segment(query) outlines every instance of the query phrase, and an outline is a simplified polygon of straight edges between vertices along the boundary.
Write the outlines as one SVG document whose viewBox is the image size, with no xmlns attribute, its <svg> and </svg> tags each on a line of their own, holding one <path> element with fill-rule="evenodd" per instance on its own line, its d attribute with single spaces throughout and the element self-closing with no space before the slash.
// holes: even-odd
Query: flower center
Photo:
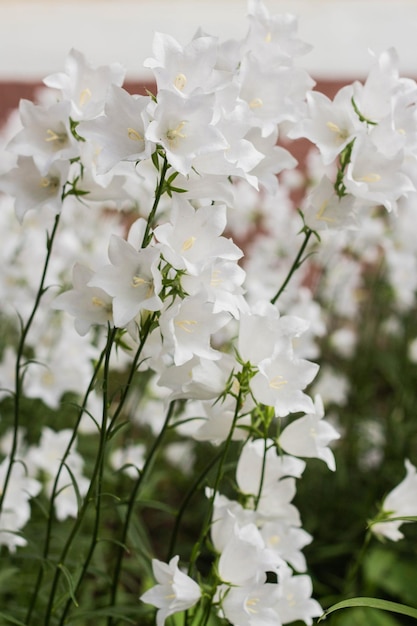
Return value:
<svg viewBox="0 0 417 626">
<path fill-rule="evenodd" d="M 133 128 L 129 127 L 127 128 L 128 138 L 131 139 L 133 141 L 143 142 L 144 140 L 143 136 L 136 130 Z"/>
<path fill-rule="evenodd" d="M 52 142 L 56 142 L 59 144 L 65 144 L 68 138 L 67 134 L 64 132 L 58 133 L 51 129 L 47 129 L 45 138 L 45 142 L 51 143 Z"/>
<path fill-rule="evenodd" d="M 184 319 L 186 320 L 179 320 L 174 323 L 185 332 L 190 334 L 194 332 L 194 331 L 193 327 L 197 325 L 197 321 L 195 320 L 190 320 Z"/>
<path fill-rule="evenodd" d="M 166 136 L 168 140 L 168 142 L 171 148 L 176 147 L 178 143 L 178 140 L 181 139 L 186 138 L 186 134 L 182 132 L 182 130 L 186 123 L 185 121 L 181 121 L 175 129 L 168 129 L 166 133 Z"/>
<path fill-rule="evenodd" d="M 183 73 L 178 73 L 174 80 L 174 85 L 178 90 L 182 91 L 185 87 L 187 82 L 187 78 L 186 77 Z"/>
<path fill-rule="evenodd" d="M 249 107 L 253 110 L 254 109 L 259 108 L 263 106 L 263 102 L 262 99 L 257 97 L 257 98 L 252 99 L 249 103 Z"/>
<path fill-rule="evenodd" d="M 185 252 L 192 248 L 196 240 L 196 237 L 192 236 L 189 237 L 189 238 L 185 240 L 180 251 Z"/>
<path fill-rule="evenodd" d="M 92 93 L 89 88 L 86 88 L 81 91 L 79 98 L 79 104 L 81 107 L 88 103 L 92 97 Z"/>
<path fill-rule="evenodd" d="M 274 389 L 279 389 L 289 383 L 288 382 L 288 381 L 284 379 L 282 375 L 278 375 L 271 379 L 268 386 Z"/>
</svg>

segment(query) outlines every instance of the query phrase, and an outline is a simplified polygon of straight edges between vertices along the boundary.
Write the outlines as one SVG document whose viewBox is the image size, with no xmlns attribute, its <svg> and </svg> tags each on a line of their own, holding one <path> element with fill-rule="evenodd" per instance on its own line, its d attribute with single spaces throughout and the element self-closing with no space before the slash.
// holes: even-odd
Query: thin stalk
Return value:
<svg viewBox="0 0 417 626">
<path fill-rule="evenodd" d="M 189 502 L 203 480 L 221 457 L 223 451 L 219 451 L 217 455 L 208 463 L 204 469 L 191 486 L 186 495 L 177 514 L 174 529 L 172 535 L 167 557 L 167 561 L 169 561 L 173 555 L 176 542 L 182 518 L 188 506 Z"/>
<path fill-rule="evenodd" d="M 21 335 L 17 350 L 15 370 L 14 418 L 14 426 L 12 443 L 9 463 L 4 482 L 0 495 L 0 517 L 10 479 L 13 465 L 14 465 L 18 441 L 18 433 L 20 417 L 20 402 L 23 389 L 23 377 L 21 373 L 23 354 L 28 333 L 31 327 L 42 298 L 45 292 L 45 284 L 46 276 L 52 252 L 53 245 L 58 228 L 60 219 L 60 214 L 58 213 L 55 218 L 55 222 L 50 235 L 47 235 L 47 252 L 39 286 L 33 308 L 25 325 L 22 325 Z"/>
<path fill-rule="evenodd" d="M 144 248 L 148 246 L 150 242 L 151 236 L 150 232 L 159 203 L 162 195 L 163 195 L 165 186 L 165 178 L 169 165 L 165 155 L 164 157 L 159 180 L 156 187 L 155 192 L 155 196 L 153 205 L 147 220 L 147 224 L 143 238 L 141 247 Z"/>
<path fill-rule="evenodd" d="M 236 400 L 236 406 L 232 423 L 221 454 L 220 463 L 219 463 L 209 504 L 205 520 L 202 527 L 199 538 L 194 547 L 192 552 L 188 569 L 188 575 L 190 575 L 194 567 L 209 530 L 211 524 L 212 514 L 214 507 L 214 501 L 219 488 L 220 482 L 223 476 L 223 471 L 230 447 L 237 420 L 238 420 L 242 402 L 242 391 L 240 388 Z"/>
<path fill-rule="evenodd" d="M 130 495 L 129 501 L 120 542 L 120 547 L 118 552 L 117 559 L 114 569 L 110 606 L 115 606 L 117 598 L 117 592 L 121 569 L 125 551 L 123 547 L 126 543 L 131 519 L 138 494 L 144 479 L 148 474 L 152 466 L 154 459 L 166 432 L 175 407 L 175 401 L 171 401 L 162 428 L 154 442 L 141 472 Z M 108 617 L 108 626 L 113 626 L 113 616 Z"/>
<path fill-rule="evenodd" d="M 96 483 L 100 480 L 107 437 L 106 423 L 107 419 L 107 379 L 105 374 L 103 386 L 103 422 L 100 434 L 100 438 L 98 452 L 91 478 L 89 488 L 85 497 L 77 518 L 62 550 L 60 557 L 58 561 L 59 565 L 63 565 L 74 540 L 83 521 L 87 510 L 93 497 L 93 492 L 96 488 Z M 52 615 L 54 599 L 62 570 L 57 566 L 51 587 L 51 591 L 47 608 L 44 626 L 48 626 Z M 113 328 L 108 334 L 108 339 L 105 354 L 105 368 L 108 374 L 109 360 L 117 329 Z M 98 500 L 96 495 L 96 506 Z"/>
<path fill-rule="evenodd" d="M 271 303 L 275 304 L 278 299 L 288 284 L 296 270 L 300 267 L 304 260 L 302 259 L 304 252 L 311 237 L 314 231 L 307 227 L 303 229 L 305 236 L 304 240 L 296 257 L 289 271 L 287 276 L 275 296 L 271 299 Z"/>
<path fill-rule="evenodd" d="M 56 496 L 58 483 L 61 472 L 65 462 L 69 454 L 77 434 L 79 425 L 84 413 L 87 404 L 88 398 L 93 388 L 105 356 L 107 348 L 106 346 L 97 362 L 90 382 L 81 405 L 76 423 L 74 427 L 73 432 L 62 459 L 56 476 L 54 482 L 49 506 L 47 527 L 44 550 L 43 551 L 43 561 L 45 562 L 48 557 L 52 533 L 52 527 L 54 516 L 53 512 L 54 502 Z M 40 566 L 31 601 L 26 618 L 26 625 L 30 625 L 32 614 L 35 607 L 39 590 L 43 579 L 44 571 L 44 562 Z"/>
<path fill-rule="evenodd" d="M 90 546 L 87 554 L 84 560 L 82 569 L 77 582 L 74 588 L 74 596 L 77 594 L 86 574 L 98 542 L 98 537 L 101 519 L 101 507 L 103 488 L 102 489 L 105 452 L 105 448 L 107 440 L 107 426 L 109 401 L 108 394 L 108 386 L 110 370 L 110 359 L 113 343 L 117 329 L 113 329 L 106 349 L 104 363 L 102 401 L 102 420 L 100 437 L 99 456 L 99 464 L 97 476 L 96 499 L 96 512 Z M 59 623 L 60 626 L 64 624 L 67 615 L 72 603 L 71 596 L 67 601 Z"/>
</svg>

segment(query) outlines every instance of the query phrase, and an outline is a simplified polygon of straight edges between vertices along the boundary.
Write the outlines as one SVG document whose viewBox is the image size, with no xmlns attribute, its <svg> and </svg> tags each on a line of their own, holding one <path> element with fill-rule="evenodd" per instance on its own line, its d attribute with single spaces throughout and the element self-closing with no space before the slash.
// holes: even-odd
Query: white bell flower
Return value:
<svg viewBox="0 0 417 626">
<path fill-rule="evenodd" d="M 330 470 L 335 471 L 336 467 L 334 456 L 332 451 L 328 446 L 330 442 L 340 437 L 340 435 L 333 426 L 324 420 L 324 410 L 322 401 L 320 396 L 316 396 L 315 401 L 314 411 L 302 417 L 298 418 L 285 427 L 279 438 L 279 444 L 284 451 L 295 456 L 310 458 L 317 458 L 322 459 L 326 463 Z"/>
<path fill-rule="evenodd" d="M 405 461 L 406 476 L 385 498 L 382 504 L 382 510 L 381 517 L 383 521 L 371 524 L 370 528 L 373 533 L 380 537 L 385 537 L 393 541 L 397 541 L 405 537 L 399 528 L 405 521 L 398 519 L 391 521 L 394 518 L 413 516 L 417 516 L 417 469 L 407 458 Z"/>
<path fill-rule="evenodd" d="M 199 600 L 201 596 L 201 591 L 199 585 L 191 578 L 180 570 L 178 566 L 179 556 L 174 556 L 168 564 L 155 559 L 152 560 L 152 565 L 154 576 L 158 584 L 147 591 L 140 598 L 143 602 L 154 605 L 158 609 L 156 619 L 157 626 L 163 626 L 167 618 L 171 615 L 175 613 L 187 610 L 196 604 Z"/>
</svg>

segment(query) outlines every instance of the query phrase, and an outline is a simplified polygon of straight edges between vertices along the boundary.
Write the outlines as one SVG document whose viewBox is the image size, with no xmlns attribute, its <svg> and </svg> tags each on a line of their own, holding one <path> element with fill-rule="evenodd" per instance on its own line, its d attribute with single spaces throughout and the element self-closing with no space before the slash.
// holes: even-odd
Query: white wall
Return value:
<svg viewBox="0 0 417 626">
<path fill-rule="evenodd" d="M 152 35 L 155 30 L 170 33 L 186 44 L 200 24 L 207 33 L 226 38 L 242 36 L 246 29 L 246 0 L 0 0 L 0 79 L 37 80 L 52 72 L 63 69 L 66 54 L 72 46 L 80 49 L 94 65 L 118 61 L 127 67 L 129 79 L 146 78 L 146 73 L 142 66 L 143 60 L 151 54 Z M 314 50 L 303 60 L 303 64 L 316 77 L 334 78 L 357 77 L 365 75 L 369 66 L 368 47 L 380 52 L 390 46 L 396 47 L 400 56 L 402 73 L 417 78 L 417 56 L 415 43 L 417 32 L 417 0 L 265 0 L 266 5 L 274 12 L 288 11 L 299 16 L 299 36 L 314 46 Z"/>
</svg>

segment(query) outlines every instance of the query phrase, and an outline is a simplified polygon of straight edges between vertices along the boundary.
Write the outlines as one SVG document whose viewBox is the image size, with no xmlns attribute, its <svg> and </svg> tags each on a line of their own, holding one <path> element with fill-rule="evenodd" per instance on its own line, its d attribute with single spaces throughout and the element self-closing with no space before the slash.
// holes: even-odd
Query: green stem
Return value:
<svg viewBox="0 0 417 626">
<path fill-rule="evenodd" d="M 46 533 L 45 544 L 43 552 L 43 562 L 40 566 L 31 602 L 26 618 L 26 625 L 30 625 L 32 614 L 36 604 L 37 598 L 44 574 L 44 564 L 48 557 L 52 535 L 52 526 L 54 518 L 54 501 L 56 496 L 58 483 L 61 472 L 66 460 L 69 455 L 77 434 L 80 422 L 84 414 L 90 393 L 93 389 L 107 350 L 106 346 L 97 362 L 90 382 L 79 410 L 78 417 L 73 432 L 62 459 L 53 485 L 49 506 L 47 528 Z"/>
<path fill-rule="evenodd" d="M 2 489 L 0 495 L 0 517 L 10 479 L 12 470 L 15 460 L 18 442 L 18 434 L 20 418 L 20 402 L 23 389 L 23 377 L 21 374 L 22 362 L 26 339 L 43 296 L 46 290 L 45 285 L 46 276 L 52 252 L 53 245 L 59 224 L 60 218 L 60 214 L 56 214 L 55 221 L 51 233 L 47 235 L 47 252 L 39 286 L 33 307 L 25 326 L 22 325 L 21 335 L 17 350 L 15 369 L 14 419 L 14 426 L 12 443 L 8 467 Z"/>
<path fill-rule="evenodd" d="M 275 304 L 278 299 L 288 284 L 291 278 L 295 272 L 302 264 L 304 260 L 302 257 L 309 241 L 314 231 L 308 227 L 306 225 L 303 230 L 305 236 L 304 240 L 296 257 L 288 273 L 288 274 L 280 288 L 273 298 L 271 299 L 271 303 Z"/>
<path fill-rule="evenodd" d="M 61 573 L 61 566 L 63 565 L 74 540 L 83 521 L 87 510 L 93 498 L 93 492 L 96 487 L 96 483 L 100 480 L 107 437 L 106 420 L 107 422 L 107 382 L 108 373 L 104 376 L 103 391 L 103 424 L 101 429 L 99 447 L 88 490 L 77 518 L 62 550 L 55 573 L 51 588 L 46 614 L 44 626 L 48 626 L 53 612 L 53 604 Z M 105 352 L 105 368 L 108 369 L 109 359 L 115 336 L 117 329 L 113 328 L 108 334 L 108 339 Z M 96 506 L 99 501 L 96 495 Z"/>
<path fill-rule="evenodd" d="M 220 461 L 216 475 L 208 509 L 206 515 L 198 541 L 194 545 L 190 560 L 188 571 L 188 575 L 190 575 L 194 567 L 210 529 L 215 498 L 218 491 L 221 480 L 223 476 L 223 471 L 230 447 L 233 435 L 238 418 L 242 403 L 242 391 L 240 388 L 236 400 L 236 405 L 233 420 L 226 440 L 222 451 Z"/>
<path fill-rule="evenodd" d="M 141 246 L 143 248 L 147 247 L 149 244 L 152 236 L 150 232 L 152 227 L 155 215 L 162 195 L 163 195 L 165 186 L 165 178 L 169 165 L 165 155 L 164 157 L 159 180 L 156 187 L 155 192 L 155 196 L 153 205 L 147 220 L 147 223 Z"/>
<path fill-rule="evenodd" d="M 162 428 L 154 442 L 141 472 L 130 495 L 129 501 L 120 542 L 120 545 L 114 570 L 110 606 L 115 606 L 117 598 L 117 593 L 122 564 L 125 552 L 124 547 L 126 544 L 131 519 L 139 491 L 144 479 L 148 474 L 152 466 L 156 454 L 166 432 L 175 407 L 175 401 L 171 401 Z M 114 617 L 110 616 L 108 620 L 108 626 L 112 626 Z"/>
<path fill-rule="evenodd" d="M 346 577 L 346 582 L 345 587 L 347 595 L 355 595 L 358 581 L 358 575 L 363 562 L 364 557 L 367 550 L 370 542 L 373 536 L 372 532 L 369 530 L 367 530 L 364 539 L 363 543 L 353 562 L 348 569 Z"/>
<path fill-rule="evenodd" d="M 167 557 L 167 562 L 171 559 L 173 555 L 176 542 L 183 515 L 187 509 L 189 502 L 203 480 L 221 457 L 223 451 L 219 451 L 218 454 L 213 457 L 191 486 L 186 495 L 177 514 L 174 529 L 172 535 Z"/>
</svg>

